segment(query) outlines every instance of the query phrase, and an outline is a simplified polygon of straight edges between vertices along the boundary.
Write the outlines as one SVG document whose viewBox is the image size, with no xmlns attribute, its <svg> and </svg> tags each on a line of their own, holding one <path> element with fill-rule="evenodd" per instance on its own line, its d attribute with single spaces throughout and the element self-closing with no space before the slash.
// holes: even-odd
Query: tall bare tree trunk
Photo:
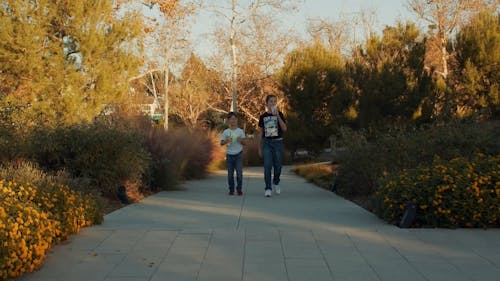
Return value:
<svg viewBox="0 0 500 281">
<path fill-rule="evenodd" d="M 439 57 L 437 56 L 433 59 L 434 65 L 427 65 L 427 67 L 437 66 L 440 68 L 438 73 L 446 80 L 449 75 L 453 70 L 449 68 L 449 55 L 446 48 L 448 41 L 448 37 L 452 35 L 455 29 L 462 24 L 467 23 L 471 16 L 479 12 L 483 9 L 488 8 L 498 9 L 498 0 L 432 0 L 407 0 L 410 9 L 416 13 L 421 19 L 431 24 L 434 28 L 437 27 L 437 35 L 439 42 Z"/>
<path fill-rule="evenodd" d="M 236 113 L 237 109 L 237 64 L 236 51 L 236 47 L 233 43 L 232 46 L 233 65 L 232 70 L 232 96 L 231 111 Z"/>
<path fill-rule="evenodd" d="M 164 128 L 167 132 L 169 128 L 169 117 L 168 119 L 169 113 L 169 94 L 168 96 L 169 90 L 169 71 L 167 66 L 164 71 L 164 100 Z"/>
<path fill-rule="evenodd" d="M 158 96 L 157 92 L 154 78 L 153 73 L 154 72 L 150 72 L 150 78 L 152 85 L 153 89 L 154 101 L 154 105 L 153 109 L 151 113 L 151 118 L 155 113 L 156 107 L 158 104 Z"/>
<path fill-rule="evenodd" d="M 251 62 L 246 61 L 249 54 L 253 50 L 264 47 L 257 44 L 250 45 L 251 48 L 246 47 L 249 41 L 256 42 L 259 40 L 258 35 L 258 29 L 271 30 L 274 26 L 266 24 L 265 28 L 255 25 L 254 20 L 261 19 L 267 22 L 275 22 L 268 20 L 268 17 L 273 17 L 278 15 L 274 12 L 287 11 L 292 11 L 296 7 L 295 2 L 301 2 L 298 0 L 254 0 L 250 1 L 232 0 L 205 0 L 206 6 L 209 10 L 223 19 L 229 26 L 216 32 L 217 36 L 223 36 L 223 38 L 218 38 L 223 45 L 231 60 L 227 62 L 231 68 L 230 73 L 225 72 L 226 57 L 222 58 L 223 63 L 221 65 L 224 74 L 230 75 L 231 87 L 225 87 L 227 96 L 231 92 L 231 101 L 230 110 L 235 112 L 240 111 L 246 114 L 245 104 L 249 102 L 248 96 L 245 95 L 247 81 L 243 82 L 242 79 L 246 77 L 245 69 L 242 65 L 257 65 L 259 58 L 252 58 Z M 278 51 L 284 46 L 280 45 L 279 48 L 274 47 L 273 51 L 262 50 L 260 54 L 264 57 L 271 57 L 275 56 L 274 51 Z M 274 36 L 275 34 L 267 35 L 267 39 L 275 39 L 281 36 Z M 223 112 L 227 112 L 226 108 L 217 110 Z M 270 75 L 264 73 L 264 78 Z M 256 36 L 256 38 L 250 38 L 250 36 Z M 257 31 L 252 29 L 257 27 Z M 254 80 L 259 80 L 256 76 Z M 273 66 L 265 69 L 271 69 Z"/>
<path fill-rule="evenodd" d="M 237 109 L 237 55 L 236 51 L 235 32 L 236 34 L 235 27 L 235 18 L 236 0 L 232 0 L 232 12 L 230 37 L 230 41 L 232 53 L 232 94 L 231 111 L 236 113 Z"/>
<path fill-rule="evenodd" d="M 446 81 L 448 74 L 448 55 L 446 47 L 447 41 L 445 37 L 443 36 L 441 39 L 441 55 L 443 71 L 442 74 L 443 77 Z"/>
</svg>

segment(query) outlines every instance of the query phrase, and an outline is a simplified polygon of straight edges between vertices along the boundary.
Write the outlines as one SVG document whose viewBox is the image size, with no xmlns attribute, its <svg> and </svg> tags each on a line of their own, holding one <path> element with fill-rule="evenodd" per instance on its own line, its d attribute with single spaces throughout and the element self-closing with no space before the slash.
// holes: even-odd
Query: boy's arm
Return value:
<svg viewBox="0 0 500 281">
<path fill-rule="evenodd" d="M 282 113 L 280 111 L 277 115 L 278 122 L 280 127 L 283 132 L 287 131 L 287 127 L 286 123 L 283 119 L 282 117 Z"/>
<path fill-rule="evenodd" d="M 264 136 L 264 126 L 263 117 L 262 114 L 259 118 L 259 122 L 258 126 L 260 129 L 259 135 L 257 137 L 258 155 L 262 158 L 262 140 Z"/>
<path fill-rule="evenodd" d="M 227 136 L 225 132 L 224 131 L 221 137 L 220 145 L 222 146 L 228 143 L 229 142 L 229 138 L 227 138 Z"/>
<path fill-rule="evenodd" d="M 239 138 L 238 136 L 238 140 L 237 138 L 238 142 L 239 142 L 243 145 L 246 145 L 247 144 L 247 140 L 248 140 L 246 137 L 244 132 L 242 130 Z"/>
<path fill-rule="evenodd" d="M 257 138 L 258 153 L 259 157 L 262 157 L 262 141 L 264 134 L 264 128 L 261 127 L 260 133 L 258 137 Z"/>
</svg>

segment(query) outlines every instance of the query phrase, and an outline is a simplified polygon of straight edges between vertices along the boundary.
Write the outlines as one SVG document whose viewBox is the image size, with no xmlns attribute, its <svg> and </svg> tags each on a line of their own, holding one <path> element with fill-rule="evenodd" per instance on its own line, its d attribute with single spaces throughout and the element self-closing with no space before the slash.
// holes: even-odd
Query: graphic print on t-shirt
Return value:
<svg viewBox="0 0 500 281">
<path fill-rule="evenodd" d="M 265 137 L 277 137 L 278 135 L 278 120 L 276 116 L 266 116 L 265 118 L 264 116 L 264 121 Z"/>
</svg>

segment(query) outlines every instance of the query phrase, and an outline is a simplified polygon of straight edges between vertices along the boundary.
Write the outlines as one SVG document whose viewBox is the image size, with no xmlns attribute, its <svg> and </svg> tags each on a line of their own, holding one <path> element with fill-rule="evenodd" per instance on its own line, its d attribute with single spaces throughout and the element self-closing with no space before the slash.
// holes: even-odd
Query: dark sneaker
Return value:
<svg viewBox="0 0 500 281">
<path fill-rule="evenodd" d="M 230 196 L 234 195 L 234 191 L 229 191 L 228 195 L 232 195 Z"/>
<path fill-rule="evenodd" d="M 238 196 L 242 196 L 243 194 L 244 193 L 240 190 L 238 190 L 237 193 Z"/>
</svg>

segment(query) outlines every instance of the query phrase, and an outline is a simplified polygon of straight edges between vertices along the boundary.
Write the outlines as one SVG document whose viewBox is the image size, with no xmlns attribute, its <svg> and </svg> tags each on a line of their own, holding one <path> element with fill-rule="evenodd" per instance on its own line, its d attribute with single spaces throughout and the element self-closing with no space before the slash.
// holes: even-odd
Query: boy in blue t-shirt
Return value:
<svg viewBox="0 0 500 281">
<path fill-rule="evenodd" d="M 243 195 L 242 188 L 242 165 L 242 154 L 243 146 L 246 140 L 244 131 L 238 127 L 237 120 L 237 115 L 233 112 L 229 112 L 227 117 L 229 128 L 223 131 L 221 138 L 220 145 L 227 145 L 226 150 L 226 159 L 228 174 L 229 195 L 234 195 L 235 188 L 234 177 L 234 171 L 236 170 L 237 183 L 236 187 L 237 193 L 239 196 Z"/>
</svg>

